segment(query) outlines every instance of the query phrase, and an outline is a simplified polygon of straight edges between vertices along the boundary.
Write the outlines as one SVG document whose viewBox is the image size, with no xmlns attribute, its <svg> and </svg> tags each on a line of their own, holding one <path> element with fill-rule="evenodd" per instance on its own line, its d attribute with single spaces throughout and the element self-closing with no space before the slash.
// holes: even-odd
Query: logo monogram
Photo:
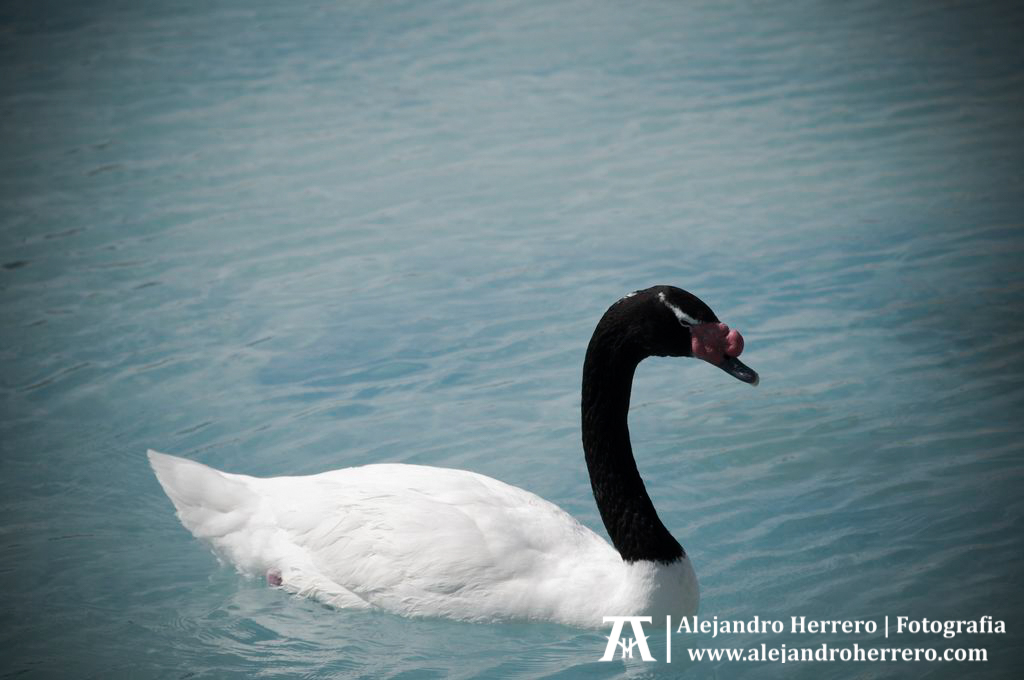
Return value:
<svg viewBox="0 0 1024 680">
<path fill-rule="evenodd" d="M 599 661 L 608 661 L 612 660 L 617 648 L 621 648 L 621 658 L 633 658 L 633 649 L 637 648 L 643 661 L 655 661 L 650 652 L 647 642 L 648 636 L 644 635 L 642 623 L 651 623 L 653 617 L 647 616 L 643 617 L 637 616 L 604 616 L 603 623 L 613 623 L 612 631 L 608 638 L 608 643 L 603 657 Z M 626 621 L 630 623 L 634 637 L 627 639 L 621 637 L 623 625 Z"/>
</svg>

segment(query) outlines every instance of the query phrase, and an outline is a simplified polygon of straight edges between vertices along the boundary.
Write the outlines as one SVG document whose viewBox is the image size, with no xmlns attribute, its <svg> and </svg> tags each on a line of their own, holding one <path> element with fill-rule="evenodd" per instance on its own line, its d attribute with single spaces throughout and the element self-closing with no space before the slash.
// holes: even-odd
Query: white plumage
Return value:
<svg viewBox="0 0 1024 680">
<path fill-rule="evenodd" d="M 531 493 L 486 476 L 461 470 L 402 464 L 370 465 L 299 477 L 259 478 L 222 472 L 193 461 L 150 451 L 149 460 L 184 526 L 242 572 L 260 576 L 273 572 L 286 590 L 342 608 L 376 607 L 407 616 L 440 616 L 469 621 L 544 620 L 597 628 L 606 615 L 686 615 L 696 612 L 699 588 L 688 558 L 669 564 L 641 561 L 627 564 L 610 544 L 555 505 Z"/>
</svg>

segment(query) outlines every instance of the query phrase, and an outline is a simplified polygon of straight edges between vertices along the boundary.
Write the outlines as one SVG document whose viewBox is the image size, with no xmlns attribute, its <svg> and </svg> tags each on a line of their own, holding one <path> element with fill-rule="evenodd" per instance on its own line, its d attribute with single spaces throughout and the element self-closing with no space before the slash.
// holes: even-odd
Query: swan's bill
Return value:
<svg viewBox="0 0 1024 680">
<path fill-rule="evenodd" d="M 737 358 L 726 356 L 726 358 L 720 363 L 717 366 L 737 379 L 755 386 L 759 384 L 759 374 Z"/>
</svg>

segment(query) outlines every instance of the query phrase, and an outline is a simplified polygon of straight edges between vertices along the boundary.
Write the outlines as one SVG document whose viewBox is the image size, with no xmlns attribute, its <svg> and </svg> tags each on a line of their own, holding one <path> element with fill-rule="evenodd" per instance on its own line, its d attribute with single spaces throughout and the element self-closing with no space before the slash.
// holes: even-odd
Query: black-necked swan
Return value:
<svg viewBox="0 0 1024 680">
<path fill-rule="evenodd" d="M 693 615 L 700 599 L 696 575 L 685 552 L 659 519 L 634 461 L 627 422 L 633 375 L 639 362 L 649 356 L 697 357 L 717 366 L 742 381 L 757 385 L 758 374 L 737 359 L 743 348 L 742 336 L 722 323 L 698 297 L 676 287 L 656 286 L 624 296 L 609 308 L 597 325 L 586 352 L 582 382 L 582 441 L 594 496 L 612 545 L 555 505 L 527 491 L 474 472 L 408 464 L 373 464 L 307 476 L 263 478 L 221 472 L 193 461 L 149 451 L 150 463 L 184 526 L 242 572 L 265 576 L 269 584 L 342 608 L 378 608 L 409 616 L 437 616 L 469 621 L 542 620 L 598 628 L 609 615 Z"/>
</svg>

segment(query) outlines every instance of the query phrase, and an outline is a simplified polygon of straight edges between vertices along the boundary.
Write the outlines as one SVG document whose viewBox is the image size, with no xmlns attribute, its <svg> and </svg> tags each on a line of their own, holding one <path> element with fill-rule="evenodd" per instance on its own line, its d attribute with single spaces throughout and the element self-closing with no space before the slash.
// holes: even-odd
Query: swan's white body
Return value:
<svg viewBox="0 0 1024 680">
<path fill-rule="evenodd" d="M 556 506 L 531 493 L 479 474 L 460 470 L 401 464 L 376 464 L 299 477 L 258 478 L 221 472 L 195 462 L 151 451 L 150 462 L 184 526 L 242 572 L 263 576 L 292 592 L 343 608 L 378 608 L 409 616 L 438 616 L 470 621 L 545 620 L 586 627 L 602 627 L 604 615 L 693 615 L 700 597 L 695 574 L 687 557 L 669 564 L 641 560 L 627 564 L 609 543 Z"/>
</svg>

